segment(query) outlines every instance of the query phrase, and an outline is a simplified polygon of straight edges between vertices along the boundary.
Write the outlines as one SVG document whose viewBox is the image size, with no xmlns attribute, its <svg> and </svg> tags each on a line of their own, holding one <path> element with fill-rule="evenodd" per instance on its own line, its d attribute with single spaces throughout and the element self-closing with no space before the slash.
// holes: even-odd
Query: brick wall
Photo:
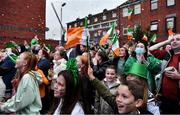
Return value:
<svg viewBox="0 0 180 115">
<path fill-rule="evenodd" d="M 151 7 L 150 0 L 143 0 L 145 1 L 141 2 L 141 12 L 140 14 L 132 15 L 132 19 L 130 22 L 127 17 L 123 17 L 122 11 L 123 13 L 123 8 L 118 7 L 118 13 L 119 15 L 118 20 L 119 24 L 118 26 L 120 30 L 121 34 L 120 39 L 122 39 L 123 43 L 126 42 L 126 36 L 123 36 L 122 31 L 123 33 L 123 27 L 125 27 L 129 25 L 132 27 L 134 27 L 135 24 L 141 24 L 142 29 L 144 30 L 150 26 L 151 22 L 157 20 L 158 22 L 158 30 L 156 32 L 158 35 L 158 41 L 161 41 L 167 39 L 168 35 L 167 36 L 166 21 L 166 16 L 172 14 L 176 14 L 176 33 L 180 33 L 180 24 L 179 20 L 180 16 L 180 0 L 175 0 L 176 3 L 175 6 L 173 6 L 167 7 L 166 2 L 166 0 L 158 0 L 158 9 L 153 11 L 150 10 Z M 132 5 L 127 8 L 134 8 L 134 5 Z"/>
<path fill-rule="evenodd" d="M 45 37 L 45 0 L 0 0 L 0 44 L 1 42 L 0 47 L 2 47 L 2 43 L 12 40 L 19 42 L 23 42 L 24 39 L 28 40 L 32 38 L 37 34 L 40 39 L 44 39 Z"/>
</svg>

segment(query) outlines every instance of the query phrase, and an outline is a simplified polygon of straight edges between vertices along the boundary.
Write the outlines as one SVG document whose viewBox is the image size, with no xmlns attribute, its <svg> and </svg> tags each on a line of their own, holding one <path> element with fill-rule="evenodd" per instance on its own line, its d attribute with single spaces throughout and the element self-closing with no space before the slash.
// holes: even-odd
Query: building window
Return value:
<svg viewBox="0 0 180 115">
<path fill-rule="evenodd" d="M 152 21 L 150 27 L 150 31 L 157 31 L 158 29 L 158 21 Z"/>
<path fill-rule="evenodd" d="M 98 20 L 98 18 L 94 18 L 94 22 L 97 22 Z"/>
<path fill-rule="evenodd" d="M 134 6 L 134 14 L 140 14 L 141 12 L 141 4 L 138 4 Z"/>
<path fill-rule="evenodd" d="M 94 28 L 91 26 L 89 26 L 88 29 L 91 30 Z"/>
<path fill-rule="evenodd" d="M 168 17 L 170 18 L 166 18 L 166 27 L 167 31 L 169 28 L 173 28 L 174 33 L 176 30 L 176 17 Z"/>
<path fill-rule="evenodd" d="M 73 26 L 69 25 L 69 29 L 70 28 Z"/>
<path fill-rule="evenodd" d="M 151 0 L 151 10 L 155 10 L 158 9 L 158 0 Z"/>
<path fill-rule="evenodd" d="M 104 23 L 100 25 L 102 26 L 100 27 L 106 28 L 104 27 L 109 27 L 109 23 Z"/>
<path fill-rule="evenodd" d="M 107 18 L 105 14 L 103 17 L 103 20 L 107 20 L 105 19 Z"/>
<path fill-rule="evenodd" d="M 99 29 L 100 27 L 100 25 L 94 25 L 93 28 L 95 29 Z"/>
<path fill-rule="evenodd" d="M 167 0 L 167 6 L 171 6 L 175 5 L 175 0 Z"/>
<path fill-rule="evenodd" d="M 80 22 L 80 26 L 83 26 L 83 22 Z"/>
<path fill-rule="evenodd" d="M 112 16 L 114 18 L 118 15 L 115 13 L 113 13 Z"/>
<path fill-rule="evenodd" d="M 74 27 L 77 27 L 77 23 L 76 24 L 75 22 Z"/>
<path fill-rule="evenodd" d="M 123 35 L 127 35 L 127 32 L 128 28 L 126 27 L 127 28 L 123 28 Z"/>
<path fill-rule="evenodd" d="M 94 37 L 97 37 L 97 32 L 94 32 Z"/>
<path fill-rule="evenodd" d="M 128 8 L 123 8 L 123 17 L 124 17 L 128 16 Z"/>
<path fill-rule="evenodd" d="M 88 20 L 88 24 L 90 24 L 90 20 Z"/>
</svg>

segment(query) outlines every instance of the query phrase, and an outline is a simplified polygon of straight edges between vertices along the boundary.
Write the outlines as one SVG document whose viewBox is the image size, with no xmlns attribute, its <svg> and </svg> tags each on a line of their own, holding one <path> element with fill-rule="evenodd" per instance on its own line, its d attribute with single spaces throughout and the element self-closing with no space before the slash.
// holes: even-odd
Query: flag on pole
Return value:
<svg viewBox="0 0 180 115">
<path fill-rule="evenodd" d="M 130 42 L 132 40 L 133 36 L 133 29 L 129 27 L 128 26 L 127 34 L 127 38 Z"/>
<path fill-rule="evenodd" d="M 144 34 L 143 38 L 142 39 L 142 40 L 147 41 L 148 41 L 148 37 Z"/>
<path fill-rule="evenodd" d="M 155 33 L 151 38 L 150 41 L 152 42 L 156 42 L 157 36 Z"/>
<path fill-rule="evenodd" d="M 63 46 L 67 49 L 75 46 L 78 44 L 80 44 L 82 38 L 82 34 L 84 30 L 84 28 L 80 27 L 76 27 L 78 28 L 69 28 L 67 31 L 67 41 L 65 45 Z"/>
<path fill-rule="evenodd" d="M 128 9 L 128 20 L 131 20 L 133 11 L 133 9 Z"/>
<path fill-rule="evenodd" d="M 89 36 L 90 36 L 88 28 L 88 20 L 86 16 L 85 18 L 85 23 L 84 24 L 86 33 L 84 33 L 84 35 L 86 38 L 85 37 L 86 41 L 86 46 L 89 51 Z"/>
<path fill-rule="evenodd" d="M 112 39 L 112 50 L 116 56 L 119 56 L 120 55 L 120 51 L 118 38 L 116 34 L 115 33 Z"/>
<path fill-rule="evenodd" d="M 78 44 L 83 44 L 81 45 L 88 46 L 86 45 L 90 42 L 89 41 L 90 36 L 87 23 L 87 18 L 85 18 L 85 27 L 70 28 L 67 30 L 67 41 L 64 47 L 67 49 L 75 46 Z"/>
<path fill-rule="evenodd" d="M 101 39 L 99 43 L 99 45 L 105 45 L 108 39 L 108 38 L 112 38 L 113 36 L 113 35 L 115 28 L 115 23 L 113 23 L 111 27 L 108 31 Z"/>
</svg>

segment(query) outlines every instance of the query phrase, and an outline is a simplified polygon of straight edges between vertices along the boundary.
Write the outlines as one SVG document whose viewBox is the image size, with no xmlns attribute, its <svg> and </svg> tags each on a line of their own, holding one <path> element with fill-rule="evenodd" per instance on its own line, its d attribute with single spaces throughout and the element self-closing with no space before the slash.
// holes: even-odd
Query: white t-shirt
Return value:
<svg viewBox="0 0 180 115">
<path fill-rule="evenodd" d="M 77 102 L 73 110 L 72 111 L 71 115 L 84 115 L 84 111 L 80 103 L 78 102 Z M 61 102 L 60 100 L 60 103 L 55 111 L 53 115 L 60 115 L 61 107 L 62 100 Z"/>
</svg>

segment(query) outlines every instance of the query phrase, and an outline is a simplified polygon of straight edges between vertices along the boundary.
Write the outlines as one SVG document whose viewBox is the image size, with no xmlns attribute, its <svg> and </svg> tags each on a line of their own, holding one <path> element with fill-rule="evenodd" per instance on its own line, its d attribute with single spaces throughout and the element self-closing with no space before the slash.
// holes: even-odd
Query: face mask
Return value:
<svg viewBox="0 0 180 115">
<path fill-rule="evenodd" d="M 135 49 L 136 54 L 144 54 L 145 53 L 144 48 L 139 48 L 139 47 Z"/>
</svg>

